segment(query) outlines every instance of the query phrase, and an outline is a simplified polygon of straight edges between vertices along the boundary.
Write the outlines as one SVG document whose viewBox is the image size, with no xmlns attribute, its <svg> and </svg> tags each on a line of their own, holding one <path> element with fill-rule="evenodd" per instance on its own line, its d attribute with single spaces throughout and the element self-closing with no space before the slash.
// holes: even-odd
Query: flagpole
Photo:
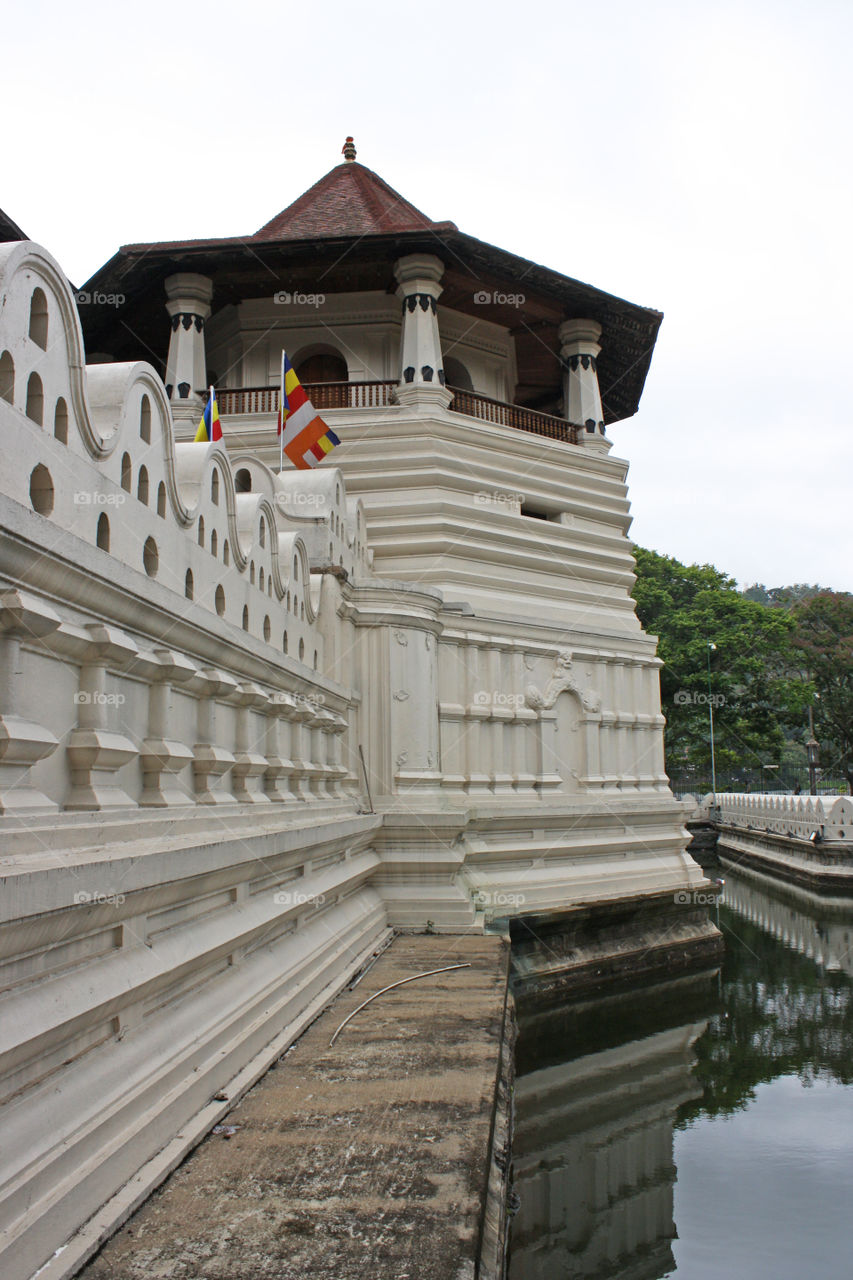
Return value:
<svg viewBox="0 0 853 1280">
<path fill-rule="evenodd" d="M 279 404 L 279 420 L 280 462 L 279 473 L 283 472 L 283 442 L 284 432 L 283 409 L 285 394 L 285 353 L 282 349 L 281 370 L 280 395 Z"/>
</svg>

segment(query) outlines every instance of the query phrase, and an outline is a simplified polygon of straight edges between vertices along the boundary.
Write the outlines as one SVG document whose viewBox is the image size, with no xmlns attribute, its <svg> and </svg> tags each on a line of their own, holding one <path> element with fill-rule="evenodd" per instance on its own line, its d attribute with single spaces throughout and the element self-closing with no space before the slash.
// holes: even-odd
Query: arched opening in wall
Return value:
<svg viewBox="0 0 853 1280">
<path fill-rule="evenodd" d="M 47 300 L 43 290 L 37 287 L 33 292 L 31 300 L 29 322 L 29 338 L 43 350 L 47 350 L 48 332 L 48 311 Z"/>
<path fill-rule="evenodd" d="M 4 351 L 0 357 L 0 397 L 9 403 L 13 403 L 14 395 L 14 361 L 9 351 Z"/>
<path fill-rule="evenodd" d="M 199 516 L 197 532 L 198 545 L 203 548 L 205 541 L 205 525 L 203 516 Z"/>
<path fill-rule="evenodd" d="M 226 567 L 230 564 L 230 550 L 228 540 L 225 538 L 223 545 L 223 562 Z"/>
<path fill-rule="evenodd" d="M 56 404 L 54 418 L 54 436 L 56 440 L 63 444 L 67 444 L 68 438 L 68 412 L 67 405 L 63 397 L 59 397 Z"/>
<path fill-rule="evenodd" d="M 143 552 L 143 564 L 146 574 L 150 577 L 155 577 L 157 573 L 159 565 L 159 558 L 157 545 L 154 539 L 149 536 L 144 543 Z"/>
<path fill-rule="evenodd" d="M 259 589 L 262 593 L 265 588 L 265 574 L 263 566 L 259 572 Z"/>
<path fill-rule="evenodd" d="M 300 616 L 302 621 L 306 620 L 305 619 L 305 606 L 303 601 L 300 607 Z"/>
<path fill-rule="evenodd" d="M 333 544 L 330 540 L 329 547 L 329 555 L 330 563 L 333 559 Z"/>
<path fill-rule="evenodd" d="M 273 582 L 271 570 L 268 576 L 267 589 L 268 596 L 272 597 L 272 592 Z"/>
<path fill-rule="evenodd" d="M 294 592 L 293 599 L 293 612 L 296 617 L 298 617 L 299 604 L 297 595 Z"/>
<path fill-rule="evenodd" d="M 336 347 L 326 344 L 315 344 L 297 353 L 293 363 L 296 374 L 303 383 L 347 382 L 349 378 L 348 366 L 345 358 Z"/>
<path fill-rule="evenodd" d="M 259 544 L 262 548 L 265 547 L 266 541 L 266 522 L 262 516 L 259 523 Z"/>
<path fill-rule="evenodd" d="M 252 491 L 251 472 L 246 468 L 239 468 L 235 475 L 235 489 L 237 493 L 248 493 Z"/>
<path fill-rule="evenodd" d="M 121 485 L 122 489 L 129 493 L 131 492 L 132 482 L 132 468 L 131 459 L 129 453 L 124 453 L 121 460 Z"/>
<path fill-rule="evenodd" d="M 304 643 L 304 639 L 300 638 L 299 644 L 299 648 L 298 653 L 300 661 L 304 660 L 305 647 Z"/>
<path fill-rule="evenodd" d="M 47 468 L 39 463 L 31 473 L 29 491 L 32 507 L 39 514 L 47 516 L 52 513 L 54 505 L 54 488 L 51 476 Z"/>
<path fill-rule="evenodd" d="M 243 607 L 242 616 L 242 629 L 248 633 L 249 628 L 249 610 L 247 605 Z"/>
<path fill-rule="evenodd" d="M 444 370 L 446 384 L 457 389 L 470 391 L 474 390 L 471 376 L 466 366 L 455 357 L 447 356 L 444 360 Z"/>
<path fill-rule="evenodd" d="M 149 479 L 147 469 L 144 465 L 139 467 L 137 486 L 137 497 L 139 501 L 148 506 L 149 496 Z"/>
<path fill-rule="evenodd" d="M 282 645 L 283 653 L 286 654 L 288 653 L 288 636 L 286 631 L 284 631 L 283 636 Z"/>
<path fill-rule="evenodd" d="M 216 612 L 220 617 L 224 615 L 226 606 L 224 589 L 221 584 L 216 587 L 214 600 Z"/>
<path fill-rule="evenodd" d="M 314 649 L 313 658 L 313 669 L 316 671 L 318 667 L 318 651 Z"/>
<path fill-rule="evenodd" d="M 255 583 L 255 578 L 256 574 L 255 569 L 255 564 L 253 560 L 250 564 L 250 582 L 253 586 Z"/>
<path fill-rule="evenodd" d="M 220 482 L 218 469 L 214 468 L 211 475 L 211 500 L 214 505 L 219 505 Z"/>
<path fill-rule="evenodd" d="M 293 563 L 293 577 L 294 581 L 299 581 L 299 569 L 298 558 L 294 556 Z"/>
<path fill-rule="evenodd" d="M 194 583 L 192 571 L 188 569 L 185 576 L 185 595 L 188 600 L 193 600 L 194 596 Z"/>
<path fill-rule="evenodd" d="M 26 416 L 38 425 L 43 426 L 44 398 L 42 381 L 39 375 L 34 372 L 30 376 L 27 386 L 26 411 Z"/>
<path fill-rule="evenodd" d="M 166 514 L 166 490 L 165 483 L 161 481 L 158 485 L 157 498 L 157 513 L 160 518 L 165 518 Z"/>
<path fill-rule="evenodd" d="M 263 624 L 263 634 L 265 642 L 269 642 L 271 634 L 271 624 L 269 616 L 265 616 Z"/>
<path fill-rule="evenodd" d="M 109 521 L 106 513 L 101 513 L 97 521 L 96 538 L 96 544 L 99 549 L 109 552 L 110 548 L 110 530 Z"/>
<path fill-rule="evenodd" d="M 218 550 L 218 536 L 216 530 L 212 530 L 210 538 L 210 554 L 216 558 Z"/>
<path fill-rule="evenodd" d="M 150 443 L 151 439 L 151 407 L 149 397 L 144 394 L 141 401 L 140 418 L 140 437 L 143 442 Z"/>
</svg>

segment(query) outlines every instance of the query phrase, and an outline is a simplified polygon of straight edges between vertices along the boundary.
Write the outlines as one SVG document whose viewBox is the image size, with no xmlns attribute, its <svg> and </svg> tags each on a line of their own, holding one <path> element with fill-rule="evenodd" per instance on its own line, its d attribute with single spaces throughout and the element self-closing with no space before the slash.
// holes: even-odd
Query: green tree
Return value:
<svg viewBox="0 0 853 1280">
<path fill-rule="evenodd" d="M 846 776 L 849 790 L 853 793 L 853 598 L 850 594 L 825 591 L 798 606 L 794 612 L 795 629 L 792 646 L 799 655 L 816 693 L 815 706 L 816 735 L 821 742 L 823 767 L 831 771 L 838 766 Z"/>
<path fill-rule="evenodd" d="M 637 579 L 633 592 L 639 618 L 645 629 L 659 637 L 658 652 L 664 664 L 661 673 L 662 710 L 667 720 L 665 742 L 669 767 L 674 771 L 687 764 L 710 766 L 709 699 L 713 704 L 717 769 L 755 767 L 780 762 L 785 741 L 784 730 L 788 723 L 801 724 L 810 692 L 807 681 L 794 672 L 789 649 L 795 623 L 789 611 L 752 601 L 739 592 L 735 581 L 712 566 L 684 565 L 672 557 L 636 547 Z"/>
</svg>

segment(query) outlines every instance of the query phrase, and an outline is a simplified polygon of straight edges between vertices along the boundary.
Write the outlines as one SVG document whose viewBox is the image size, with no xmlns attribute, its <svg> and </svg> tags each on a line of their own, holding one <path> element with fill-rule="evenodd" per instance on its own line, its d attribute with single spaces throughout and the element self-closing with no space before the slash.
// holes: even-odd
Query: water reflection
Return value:
<svg viewBox="0 0 853 1280">
<path fill-rule="evenodd" d="M 720 913 L 728 948 L 721 975 L 715 982 L 677 983 L 547 1012 L 520 1011 L 514 1166 L 520 1208 L 512 1226 L 511 1280 L 658 1280 L 671 1276 L 705 1280 L 731 1274 L 742 1280 L 800 1280 L 805 1275 L 849 1275 L 848 1201 L 853 1194 L 853 1169 L 848 1154 L 853 1135 L 853 906 L 848 902 L 828 902 L 798 888 L 782 887 L 726 870 L 726 903 Z"/>
</svg>

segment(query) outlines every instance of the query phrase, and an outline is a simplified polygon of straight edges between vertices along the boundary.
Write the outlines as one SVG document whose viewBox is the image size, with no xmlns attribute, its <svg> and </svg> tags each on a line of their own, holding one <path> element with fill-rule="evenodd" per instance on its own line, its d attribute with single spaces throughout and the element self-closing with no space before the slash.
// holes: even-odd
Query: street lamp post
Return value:
<svg viewBox="0 0 853 1280">
<path fill-rule="evenodd" d="M 808 758 L 809 780 L 809 795 L 816 795 L 817 770 L 819 762 L 819 742 L 815 739 L 813 717 L 813 708 L 810 702 L 809 707 L 809 727 L 810 735 L 806 745 Z"/>
<path fill-rule="evenodd" d="M 715 750 L 712 687 L 711 682 L 711 652 L 717 649 L 713 642 L 707 642 L 706 647 L 708 680 L 710 744 L 712 777 L 712 803 L 716 806 L 716 789 Z"/>
</svg>

